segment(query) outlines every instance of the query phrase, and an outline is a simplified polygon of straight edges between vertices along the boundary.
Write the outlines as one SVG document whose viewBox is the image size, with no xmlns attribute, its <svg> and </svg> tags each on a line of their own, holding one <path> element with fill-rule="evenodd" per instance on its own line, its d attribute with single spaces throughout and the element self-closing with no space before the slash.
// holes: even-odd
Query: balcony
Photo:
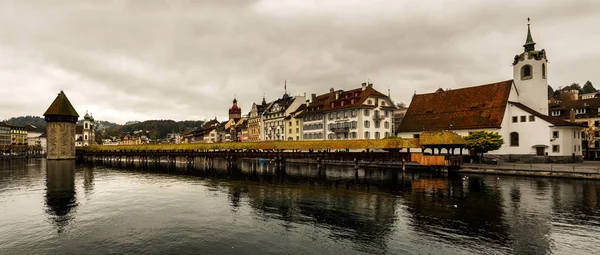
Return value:
<svg viewBox="0 0 600 255">
<path fill-rule="evenodd" d="M 330 128 L 330 131 L 336 133 L 344 133 L 349 132 L 350 127 L 333 127 L 335 128 Z"/>
</svg>

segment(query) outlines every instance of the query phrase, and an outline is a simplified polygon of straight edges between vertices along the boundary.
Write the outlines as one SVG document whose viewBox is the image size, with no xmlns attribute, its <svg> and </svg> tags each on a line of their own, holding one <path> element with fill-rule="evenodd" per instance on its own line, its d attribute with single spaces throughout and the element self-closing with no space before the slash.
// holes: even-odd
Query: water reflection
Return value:
<svg viewBox="0 0 600 255">
<path fill-rule="evenodd" d="M 58 233 L 62 233 L 75 216 L 75 212 L 77 205 L 75 187 L 75 160 L 47 160 L 46 183 L 46 211 L 56 228 Z"/>
</svg>

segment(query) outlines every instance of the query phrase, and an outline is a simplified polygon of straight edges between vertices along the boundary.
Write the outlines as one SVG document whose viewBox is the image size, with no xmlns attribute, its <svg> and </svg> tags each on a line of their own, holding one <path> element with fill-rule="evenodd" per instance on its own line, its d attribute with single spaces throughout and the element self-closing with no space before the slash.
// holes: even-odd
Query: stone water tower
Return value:
<svg viewBox="0 0 600 255">
<path fill-rule="evenodd" d="M 79 116 L 62 90 L 58 95 L 44 114 L 45 120 L 47 123 L 46 127 L 47 141 L 47 159 L 51 160 L 58 159 L 75 159 L 75 147 L 76 125 Z"/>
</svg>

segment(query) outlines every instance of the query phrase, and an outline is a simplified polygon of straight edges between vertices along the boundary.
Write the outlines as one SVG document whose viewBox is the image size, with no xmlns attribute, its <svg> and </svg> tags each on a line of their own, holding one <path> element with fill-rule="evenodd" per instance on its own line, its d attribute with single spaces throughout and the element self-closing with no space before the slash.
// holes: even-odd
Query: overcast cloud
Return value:
<svg viewBox="0 0 600 255">
<path fill-rule="evenodd" d="M 512 62 L 514 55 L 520 53 L 526 36 L 526 19 L 531 16 L 533 37 L 537 48 L 546 48 L 549 60 L 549 83 L 554 87 L 590 80 L 600 88 L 599 60 L 600 56 L 600 1 L 566 0 L 562 1 L 522 0 L 485 1 L 479 0 L 436 1 L 398 0 L 258 0 L 254 1 L 230 0 L 115 0 L 111 1 L 85 0 L 1 0 L 0 5 L 0 87 L 3 95 L 0 101 L 0 120 L 22 115 L 42 115 L 59 91 L 63 89 L 81 116 L 88 110 L 98 119 L 121 123 L 130 120 L 163 119 L 185 120 L 217 117 L 224 121 L 235 93 L 245 114 L 253 102 L 260 102 L 264 93 L 268 102 L 282 96 L 285 78 L 289 94 L 327 93 L 329 88 L 352 89 L 369 79 L 384 94 L 390 88 L 393 101 L 408 103 L 413 93 L 427 93 L 439 88 L 456 88 L 512 79 Z"/>
</svg>

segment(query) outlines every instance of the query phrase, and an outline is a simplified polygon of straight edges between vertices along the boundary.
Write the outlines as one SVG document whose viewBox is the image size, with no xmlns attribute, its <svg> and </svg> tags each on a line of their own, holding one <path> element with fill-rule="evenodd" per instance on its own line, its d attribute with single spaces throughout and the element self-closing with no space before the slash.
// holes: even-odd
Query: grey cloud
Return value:
<svg viewBox="0 0 600 255">
<path fill-rule="evenodd" d="M 292 94 L 327 92 L 329 88 L 350 89 L 369 79 L 384 93 L 390 87 L 394 100 L 408 102 L 414 91 L 424 94 L 440 87 L 454 88 L 510 79 L 512 75 L 511 60 L 520 50 L 525 39 L 526 17 L 532 16 L 534 38 L 540 47 L 546 48 L 551 59 L 550 82 L 555 87 L 585 80 L 600 82 L 599 75 L 593 68 L 600 51 L 595 45 L 600 36 L 592 32 L 600 24 L 595 18 L 600 8 L 599 1 L 426 1 L 269 1 L 213 1 L 209 0 L 151 1 L 13 1 L 0 3 L 0 53 L 7 52 L 11 59 L 0 60 L 0 83 L 19 93 L 40 93 L 40 99 L 31 101 L 26 95 L 0 103 L 0 119 L 18 115 L 43 113 L 58 89 L 64 89 L 80 112 L 91 108 L 95 117 L 122 123 L 133 118 L 161 118 L 180 119 L 225 117 L 234 93 L 245 112 L 265 94 L 270 101 L 283 94 L 283 81 L 288 79 L 288 91 Z M 581 43 L 578 35 L 589 43 Z M 577 57 L 571 54 L 576 47 Z"/>
</svg>

